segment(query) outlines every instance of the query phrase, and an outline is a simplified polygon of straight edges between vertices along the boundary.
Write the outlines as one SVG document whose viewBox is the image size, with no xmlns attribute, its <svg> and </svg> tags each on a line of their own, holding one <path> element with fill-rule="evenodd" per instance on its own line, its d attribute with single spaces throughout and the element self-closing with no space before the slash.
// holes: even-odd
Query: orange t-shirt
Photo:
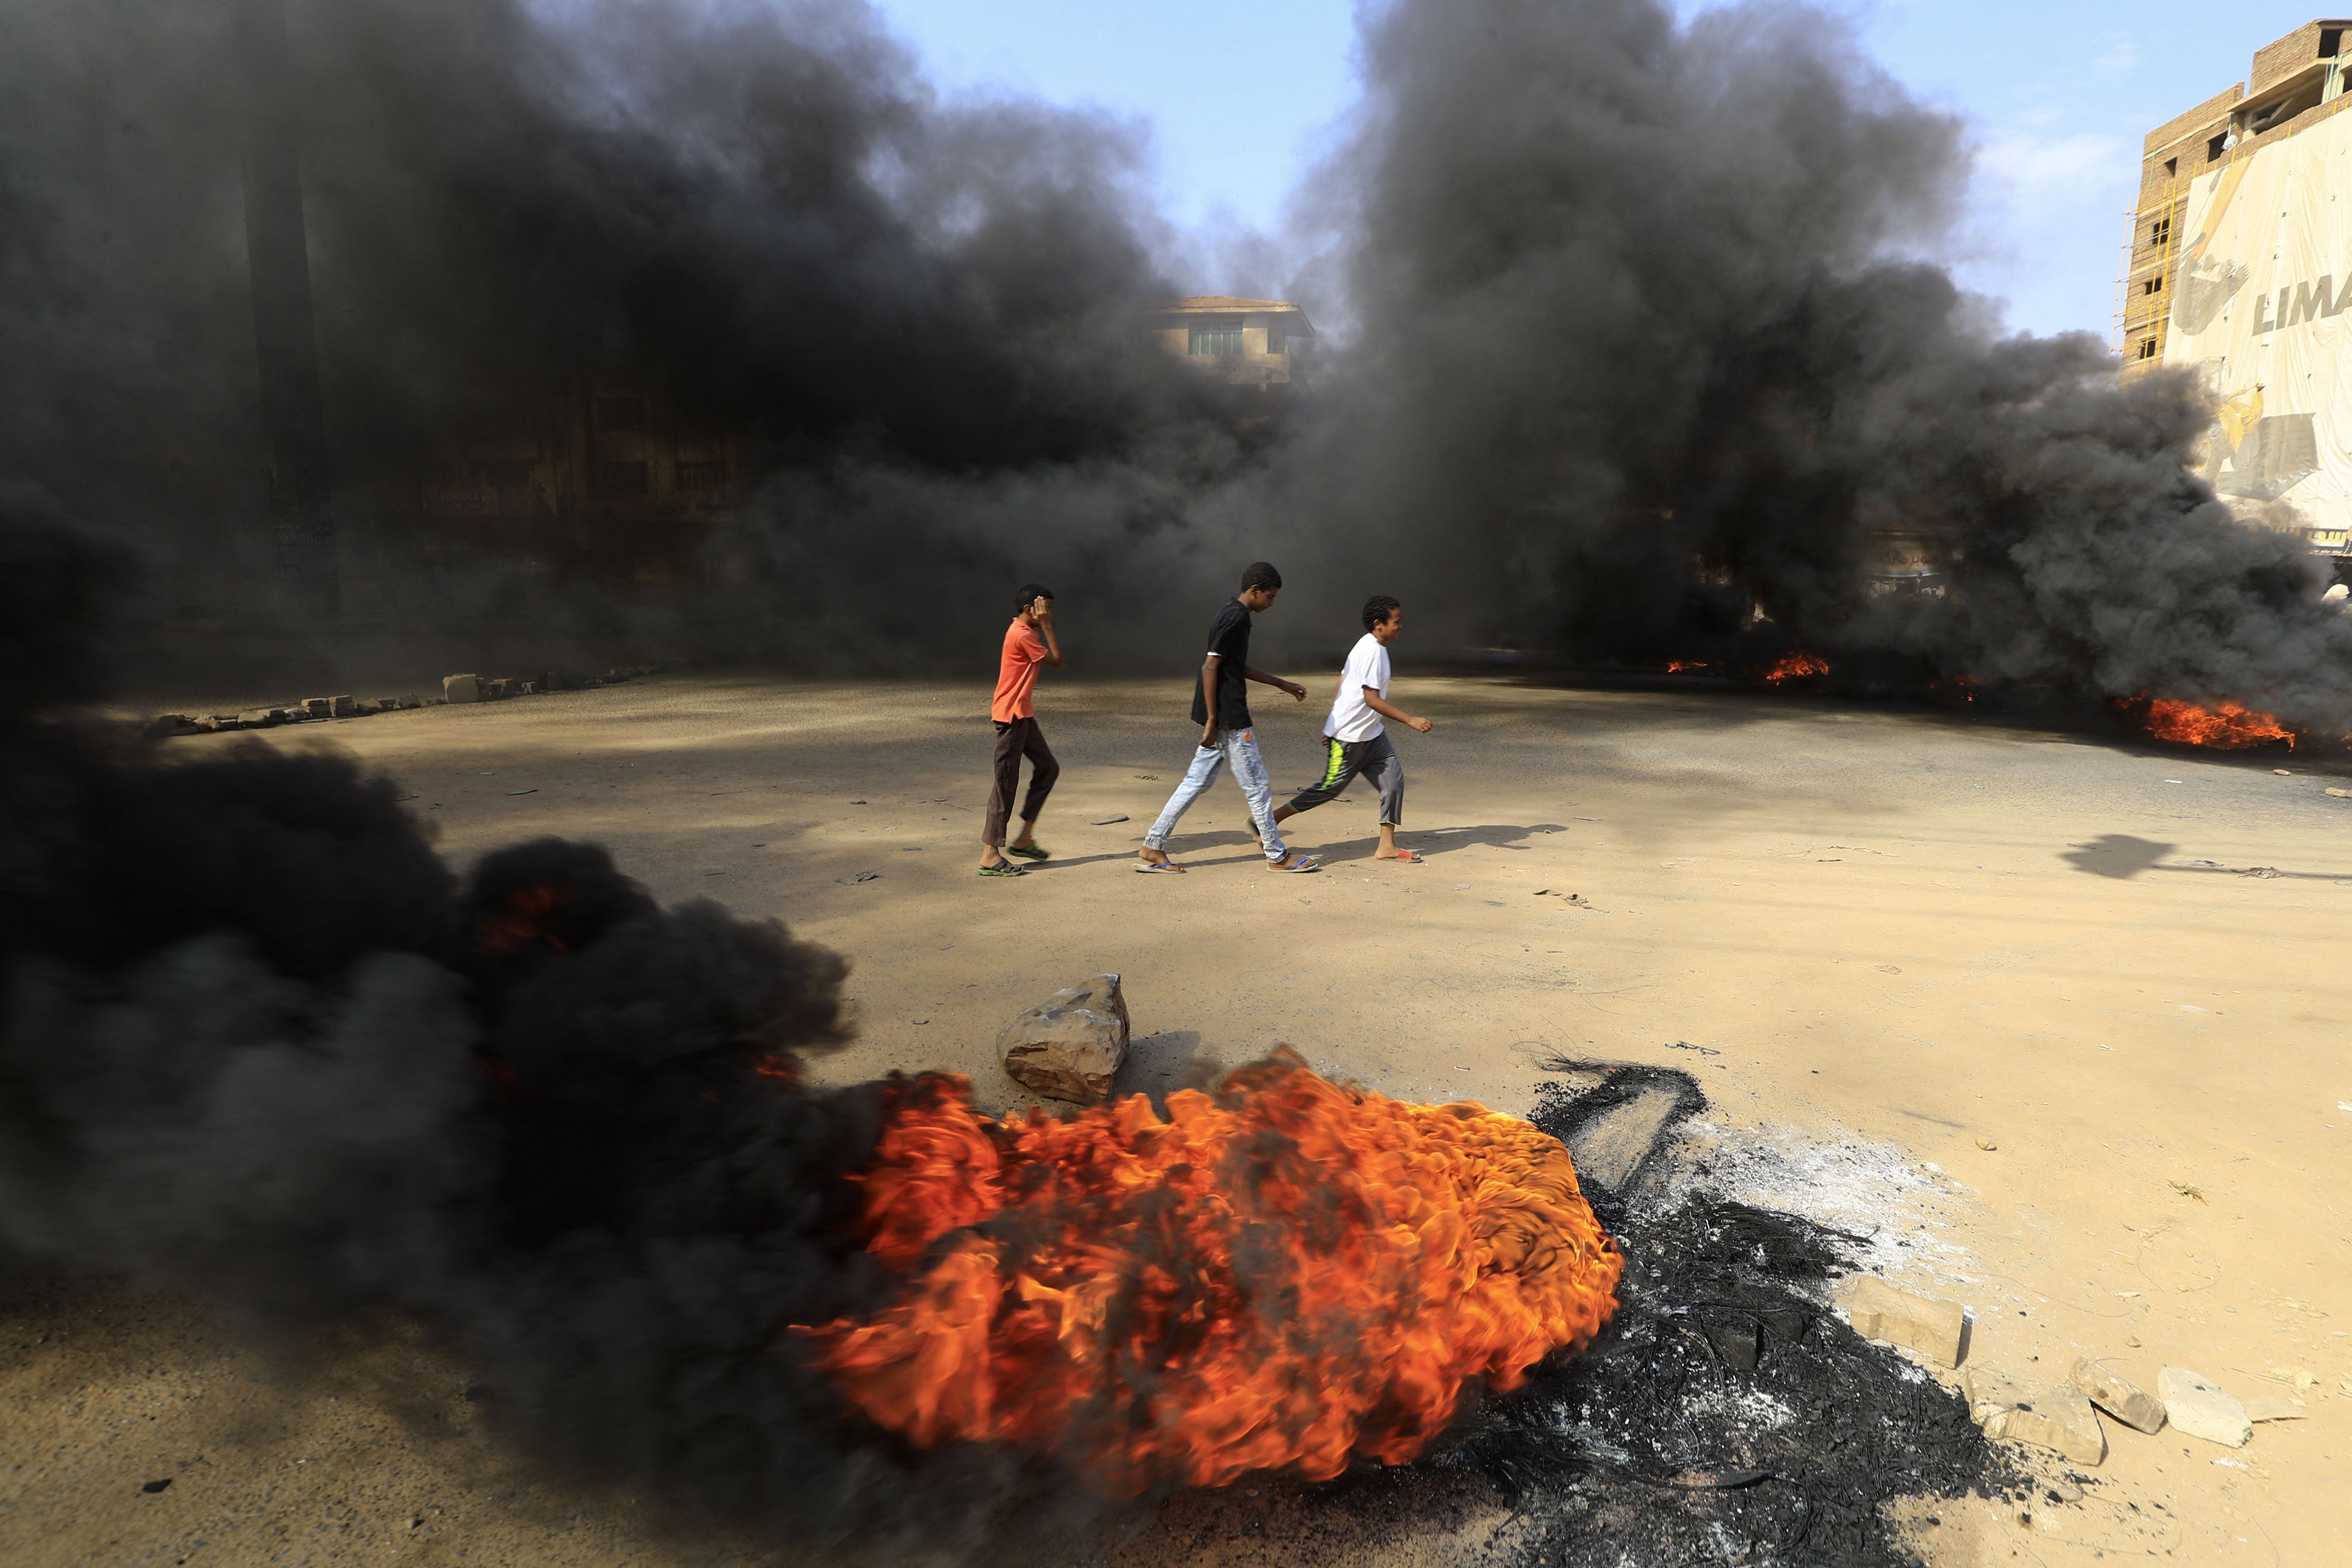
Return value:
<svg viewBox="0 0 2352 1568">
<path fill-rule="evenodd" d="M 998 723 L 1034 717 L 1032 695 L 1047 648 L 1039 634 L 1028 624 L 1016 618 L 1009 628 L 1003 644 L 1000 674 L 992 705 L 992 719 Z"/>
</svg>

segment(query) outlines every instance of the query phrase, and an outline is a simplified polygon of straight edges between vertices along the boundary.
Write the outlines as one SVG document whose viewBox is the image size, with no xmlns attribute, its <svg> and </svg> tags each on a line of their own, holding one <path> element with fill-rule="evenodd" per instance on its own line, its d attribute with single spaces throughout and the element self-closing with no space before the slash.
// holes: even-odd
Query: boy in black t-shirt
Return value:
<svg viewBox="0 0 2352 1568">
<path fill-rule="evenodd" d="M 1282 582 L 1274 566 L 1260 561 L 1245 570 L 1240 594 L 1222 609 L 1211 630 L 1206 658 L 1196 682 L 1192 718 L 1202 727 L 1198 749 L 1186 775 L 1146 837 L 1137 871 L 1165 874 L 1181 871 L 1166 855 L 1166 844 L 1181 816 L 1230 763 L 1247 800 L 1270 870 L 1312 873 L 1320 866 L 1315 858 L 1288 852 L 1274 825 L 1272 788 L 1255 742 L 1244 682 L 1252 680 L 1273 686 L 1303 701 L 1306 688 L 1247 666 L 1252 616 L 1272 606 Z"/>
</svg>

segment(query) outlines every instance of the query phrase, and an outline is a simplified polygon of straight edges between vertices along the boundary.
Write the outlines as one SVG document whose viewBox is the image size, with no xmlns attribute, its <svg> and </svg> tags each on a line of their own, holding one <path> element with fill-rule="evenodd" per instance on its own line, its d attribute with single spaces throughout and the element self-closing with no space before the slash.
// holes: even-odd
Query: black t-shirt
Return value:
<svg viewBox="0 0 2352 1568">
<path fill-rule="evenodd" d="M 1245 673 L 1253 618 L 1237 598 L 1223 605 L 1211 629 L 1205 652 L 1221 657 L 1217 670 L 1218 727 L 1221 733 L 1251 728 L 1253 722 L 1247 705 Z M 1195 723 L 1206 724 L 1208 717 L 1205 697 L 1197 673 L 1192 715 Z"/>
</svg>

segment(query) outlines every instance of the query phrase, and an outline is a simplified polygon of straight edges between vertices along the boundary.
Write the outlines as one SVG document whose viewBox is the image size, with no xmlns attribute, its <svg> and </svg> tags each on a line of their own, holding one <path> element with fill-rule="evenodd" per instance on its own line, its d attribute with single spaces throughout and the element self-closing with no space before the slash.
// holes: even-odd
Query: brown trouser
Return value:
<svg viewBox="0 0 2352 1568">
<path fill-rule="evenodd" d="M 1022 820 L 1034 822 L 1058 777 L 1059 767 L 1034 716 L 994 724 L 997 736 L 993 766 L 993 781 L 983 833 L 983 844 L 1001 848 L 1004 844 L 1013 801 L 1019 784 L 1020 763 L 1024 754 L 1032 762 L 1032 775 L 1021 813 Z"/>
</svg>

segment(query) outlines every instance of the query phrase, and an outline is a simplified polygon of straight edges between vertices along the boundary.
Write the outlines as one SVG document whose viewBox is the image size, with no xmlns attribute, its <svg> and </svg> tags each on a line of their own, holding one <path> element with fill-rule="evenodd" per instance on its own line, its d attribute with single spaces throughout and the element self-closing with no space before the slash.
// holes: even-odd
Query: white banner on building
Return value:
<svg viewBox="0 0 2352 1568">
<path fill-rule="evenodd" d="M 2352 523 L 2352 115 L 2338 115 L 2192 180 L 2180 236 L 2181 252 L 2166 285 L 2173 297 L 2164 361 L 2200 369 L 2221 406 L 2208 442 L 2202 471 L 2242 518 L 2307 534 L 2315 548 L 2341 552 Z"/>
</svg>

